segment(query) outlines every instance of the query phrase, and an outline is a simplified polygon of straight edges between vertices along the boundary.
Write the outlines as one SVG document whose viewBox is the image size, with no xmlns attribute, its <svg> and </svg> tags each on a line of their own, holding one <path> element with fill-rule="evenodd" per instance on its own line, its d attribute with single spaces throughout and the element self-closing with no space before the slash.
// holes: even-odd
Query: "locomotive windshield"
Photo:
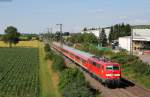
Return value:
<svg viewBox="0 0 150 97">
<path fill-rule="evenodd" d="M 119 66 L 107 66 L 106 69 L 109 70 L 119 70 Z"/>
</svg>

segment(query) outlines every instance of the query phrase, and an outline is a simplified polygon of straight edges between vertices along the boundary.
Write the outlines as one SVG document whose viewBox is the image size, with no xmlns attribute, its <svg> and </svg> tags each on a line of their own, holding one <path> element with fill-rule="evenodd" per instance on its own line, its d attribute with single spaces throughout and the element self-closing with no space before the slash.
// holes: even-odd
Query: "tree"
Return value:
<svg viewBox="0 0 150 97">
<path fill-rule="evenodd" d="M 102 45 L 103 46 L 107 46 L 107 39 L 104 28 L 103 27 L 101 33 L 99 33 L 99 36 L 100 42 Z"/>
<path fill-rule="evenodd" d="M 108 39 L 109 39 L 109 43 L 111 43 L 114 38 L 113 37 L 113 33 L 114 35 L 113 31 L 113 27 L 110 28 L 110 33 Z"/>
<path fill-rule="evenodd" d="M 77 34 L 76 34 L 70 37 L 69 40 L 70 42 L 75 43 L 87 43 L 98 44 L 98 40 L 96 36 L 92 33 L 82 33 L 84 34 L 79 33 Z"/>
<path fill-rule="evenodd" d="M 57 31 L 54 36 L 55 41 L 60 41 L 62 37 L 62 33 L 59 31 Z"/>
<path fill-rule="evenodd" d="M 82 30 L 84 31 L 87 31 L 88 29 L 86 27 Z"/>
<path fill-rule="evenodd" d="M 93 44 L 98 44 L 98 40 L 96 36 L 92 33 L 86 33 L 82 34 L 83 41 L 81 42 Z"/>
<path fill-rule="evenodd" d="M 131 29 L 132 29 L 130 25 L 128 24 L 127 23 L 126 28 L 127 36 L 131 36 Z"/>
<path fill-rule="evenodd" d="M 109 43 L 113 41 L 114 40 L 118 39 L 119 37 L 130 36 L 131 34 L 131 26 L 128 24 L 125 25 L 124 23 L 120 24 L 117 24 L 111 27 L 109 37 Z"/>
<path fill-rule="evenodd" d="M 69 36 L 71 34 L 69 32 L 65 32 L 64 31 L 63 36 Z"/>
<path fill-rule="evenodd" d="M 19 38 L 20 34 L 17 29 L 18 28 L 16 28 L 12 26 L 8 26 L 5 30 L 5 34 L 3 38 L 4 42 L 9 43 L 9 47 L 12 47 L 12 44 L 17 44 L 19 42 Z"/>
</svg>

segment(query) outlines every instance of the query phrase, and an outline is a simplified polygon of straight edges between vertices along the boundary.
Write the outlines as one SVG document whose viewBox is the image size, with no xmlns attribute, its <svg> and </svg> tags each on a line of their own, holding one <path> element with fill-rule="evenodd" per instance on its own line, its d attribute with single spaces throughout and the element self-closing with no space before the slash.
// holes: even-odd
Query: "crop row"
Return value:
<svg viewBox="0 0 150 97">
<path fill-rule="evenodd" d="M 39 89 L 39 82 L 38 78 L 39 74 L 38 72 L 39 68 L 38 64 L 38 49 L 32 48 L 0 48 L 0 85 L 0 97 L 38 97 Z"/>
</svg>

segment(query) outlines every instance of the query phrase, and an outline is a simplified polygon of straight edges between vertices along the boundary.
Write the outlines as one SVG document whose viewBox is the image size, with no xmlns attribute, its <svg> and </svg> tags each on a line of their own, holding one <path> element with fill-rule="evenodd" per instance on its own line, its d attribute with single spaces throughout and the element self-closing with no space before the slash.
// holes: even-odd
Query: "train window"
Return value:
<svg viewBox="0 0 150 97">
<path fill-rule="evenodd" d="M 109 70 L 113 70 L 113 66 L 107 66 L 106 69 Z"/>
<path fill-rule="evenodd" d="M 100 68 L 100 64 L 95 63 L 97 62 L 92 62 L 94 63 L 92 64 L 98 68 Z"/>
<path fill-rule="evenodd" d="M 93 65 L 96 66 L 96 62 L 93 62 Z"/>
<path fill-rule="evenodd" d="M 77 55 L 76 58 L 76 59 L 80 59 Z"/>
<path fill-rule="evenodd" d="M 106 69 L 109 70 L 119 70 L 119 66 L 107 66 Z"/>
<path fill-rule="evenodd" d="M 113 70 L 119 70 L 119 66 L 113 66 Z"/>
</svg>

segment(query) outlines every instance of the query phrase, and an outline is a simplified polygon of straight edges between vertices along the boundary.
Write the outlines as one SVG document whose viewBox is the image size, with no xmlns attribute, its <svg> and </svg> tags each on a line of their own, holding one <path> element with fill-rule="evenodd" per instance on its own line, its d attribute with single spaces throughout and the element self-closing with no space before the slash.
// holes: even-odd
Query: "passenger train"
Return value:
<svg viewBox="0 0 150 97">
<path fill-rule="evenodd" d="M 98 57 L 92 54 L 82 51 L 76 49 L 65 45 L 61 45 L 60 43 L 54 42 L 52 43 L 52 47 L 61 53 L 65 56 L 79 65 L 87 71 L 93 75 L 104 84 L 107 85 L 109 84 L 118 85 L 120 84 L 121 74 L 121 69 L 119 64 L 111 61 L 106 58 L 102 57 Z"/>
</svg>

